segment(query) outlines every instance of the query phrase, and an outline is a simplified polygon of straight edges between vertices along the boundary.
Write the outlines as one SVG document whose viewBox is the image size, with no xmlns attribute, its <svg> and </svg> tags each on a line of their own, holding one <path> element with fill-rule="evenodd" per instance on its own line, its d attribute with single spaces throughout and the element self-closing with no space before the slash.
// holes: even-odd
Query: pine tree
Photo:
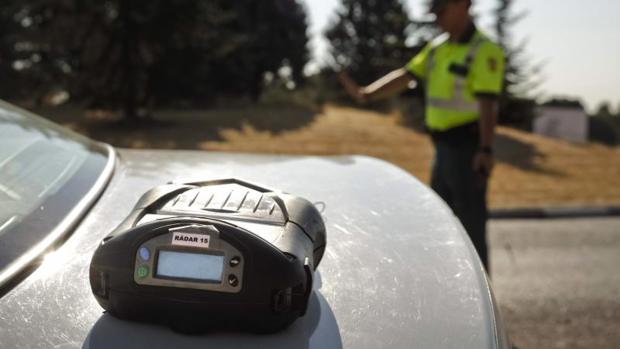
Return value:
<svg viewBox="0 0 620 349">
<path fill-rule="evenodd" d="M 297 0 L 238 0 L 229 2 L 224 8 L 238 16 L 234 22 L 235 32 L 240 35 L 239 40 L 241 45 L 230 51 L 225 60 L 216 61 L 217 70 L 216 77 L 223 88 L 237 94 L 249 94 L 255 101 L 259 97 L 264 86 L 265 74 L 270 73 L 276 77 L 281 67 L 287 67 L 290 72 L 290 79 L 299 85 L 303 79 L 303 69 L 308 61 L 306 12 Z"/>
<path fill-rule="evenodd" d="M 88 106 L 122 110 L 126 118 L 138 120 L 145 105 L 185 102 L 204 104 L 220 95 L 235 96 L 250 95 L 256 99 L 261 95 L 266 72 L 277 76 L 279 71 L 288 71 L 287 79 L 298 84 L 303 80 L 303 69 L 308 60 L 306 13 L 297 0 L 212 0 L 206 1 L 184 0 L 30 0 L 26 1 L 6 0 L 0 3 L 0 25 L 3 35 L 0 39 L 0 72 L 6 87 L 11 80 L 11 90 L 24 91 L 29 95 L 44 94 L 56 86 L 69 92 L 73 102 L 83 102 Z"/>
<path fill-rule="evenodd" d="M 524 56 L 525 42 L 515 45 L 513 42 L 514 39 L 511 33 L 511 27 L 517 23 L 527 15 L 526 11 L 517 14 L 513 14 L 513 6 L 516 0 L 499 0 L 498 5 L 494 11 L 496 19 L 495 23 L 495 27 L 498 43 L 503 49 L 506 55 L 506 74 L 504 87 L 506 95 L 523 97 L 534 86 L 531 81 L 534 74 L 538 68 L 529 67 L 527 61 Z"/>
<path fill-rule="evenodd" d="M 52 18 L 64 13 L 66 7 L 64 3 L 50 0 L 36 0 L 26 1 L 7 0 L 0 2 L 0 31 L 2 35 L 0 39 L 0 76 L 2 76 L 2 96 L 6 98 L 26 98 L 36 101 L 46 92 L 64 82 L 66 76 L 62 58 L 64 50 L 62 45 L 57 45 L 59 37 L 57 30 L 50 30 Z M 59 19 L 59 27 L 63 23 L 63 19 Z"/>
<path fill-rule="evenodd" d="M 495 19 L 495 29 L 497 36 L 498 43 L 503 49 L 506 55 L 506 69 L 503 89 L 500 101 L 500 122 L 518 124 L 525 128 L 529 128 L 534 115 L 535 101 L 530 99 L 530 95 L 538 87 L 539 83 L 536 79 L 542 68 L 542 65 L 530 65 L 528 61 L 524 56 L 524 52 L 527 42 L 523 41 L 516 46 L 513 42 L 513 38 L 511 34 L 511 27 L 525 17 L 528 13 L 524 12 L 513 14 L 513 6 L 516 0 L 498 0 L 498 6 L 494 9 Z"/>
<path fill-rule="evenodd" d="M 605 101 L 600 103 L 595 114 L 596 117 L 604 118 L 608 118 L 613 116 L 614 115 L 611 110 L 611 106 L 609 102 Z"/>
<path fill-rule="evenodd" d="M 401 0 L 342 0 L 341 5 L 337 12 L 337 17 L 330 25 L 325 34 L 330 44 L 330 52 L 336 64 L 347 69 L 353 78 L 362 84 L 367 84 L 394 69 L 404 66 L 413 55 L 413 51 L 406 44 L 408 33 L 412 23 L 405 9 Z"/>
<path fill-rule="evenodd" d="M 20 8 L 18 0 L 7 0 L 0 3 L 0 33 L 3 33 L 0 36 L 0 75 L 2 82 L 0 85 L 0 98 L 13 98 L 18 97 L 22 89 L 19 83 L 18 74 L 14 66 L 15 62 L 20 58 L 14 47 L 15 45 L 15 37 L 20 30 L 22 26 L 16 14 L 17 10 Z"/>
</svg>

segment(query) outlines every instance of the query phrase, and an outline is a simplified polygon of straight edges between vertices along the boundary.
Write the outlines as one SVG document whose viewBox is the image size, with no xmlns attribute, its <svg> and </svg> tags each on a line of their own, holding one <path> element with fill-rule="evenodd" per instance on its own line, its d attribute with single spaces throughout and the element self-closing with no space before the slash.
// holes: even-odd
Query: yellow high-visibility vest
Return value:
<svg viewBox="0 0 620 349">
<path fill-rule="evenodd" d="M 480 115 L 477 97 L 491 95 L 496 96 L 501 93 L 504 75 L 505 58 L 502 49 L 496 44 L 492 42 L 476 29 L 472 27 L 472 34 L 467 42 L 451 42 L 446 35 L 442 35 L 431 42 L 416 56 L 406 65 L 405 69 L 426 85 L 426 125 L 432 131 L 444 131 L 479 120 Z"/>
</svg>

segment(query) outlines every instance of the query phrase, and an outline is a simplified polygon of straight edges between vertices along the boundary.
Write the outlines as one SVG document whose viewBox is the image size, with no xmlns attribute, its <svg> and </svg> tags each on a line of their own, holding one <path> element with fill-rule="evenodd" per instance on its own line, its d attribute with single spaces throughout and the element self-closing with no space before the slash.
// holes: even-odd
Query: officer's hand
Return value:
<svg viewBox="0 0 620 349">
<path fill-rule="evenodd" d="M 359 86 L 345 71 L 341 71 L 338 75 L 339 80 L 349 95 L 357 102 L 362 104 L 366 102 L 366 96 L 364 93 L 364 89 Z"/>
<path fill-rule="evenodd" d="M 494 160 L 492 154 L 480 151 L 475 155 L 473 166 L 475 172 L 480 174 L 484 177 L 489 178 L 494 166 Z"/>
</svg>

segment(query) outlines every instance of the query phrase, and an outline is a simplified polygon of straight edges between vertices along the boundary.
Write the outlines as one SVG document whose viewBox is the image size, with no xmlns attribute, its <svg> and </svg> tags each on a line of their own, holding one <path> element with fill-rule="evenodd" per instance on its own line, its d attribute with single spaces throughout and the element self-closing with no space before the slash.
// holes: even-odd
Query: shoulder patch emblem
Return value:
<svg viewBox="0 0 620 349">
<path fill-rule="evenodd" d="M 488 65 L 488 69 L 492 72 L 496 72 L 498 68 L 498 64 L 497 59 L 496 59 L 492 57 L 487 59 L 489 60 L 487 61 Z"/>
</svg>

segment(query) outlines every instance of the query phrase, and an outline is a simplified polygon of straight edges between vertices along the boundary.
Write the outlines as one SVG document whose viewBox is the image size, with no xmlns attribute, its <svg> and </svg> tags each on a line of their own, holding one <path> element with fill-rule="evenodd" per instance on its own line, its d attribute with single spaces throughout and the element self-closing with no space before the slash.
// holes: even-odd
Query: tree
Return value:
<svg viewBox="0 0 620 349">
<path fill-rule="evenodd" d="M 611 104 L 606 101 L 600 103 L 596 111 L 589 120 L 589 139 L 592 141 L 601 143 L 612 146 L 617 146 L 620 141 L 620 119 L 618 114 L 614 114 L 611 110 Z"/>
<path fill-rule="evenodd" d="M 527 12 L 521 12 L 513 15 L 513 6 L 516 0 L 498 0 L 499 4 L 494 11 L 496 19 L 495 23 L 495 27 L 498 43 L 503 49 L 506 55 L 506 69 L 504 89 L 507 96 L 523 97 L 539 84 L 534 81 L 535 76 L 540 70 L 541 66 L 530 66 L 529 62 L 524 56 L 524 51 L 528 41 L 523 41 L 516 45 L 513 42 L 513 37 L 510 31 L 513 26 L 527 16 Z"/>
<path fill-rule="evenodd" d="M 15 14 L 17 8 L 19 8 L 19 2 L 15 0 L 7 0 L 0 3 L 0 33 L 3 33 L 0 36 L 0 76 L 2 79 L 0 86 L 0 95 L 7 97 L 14 97 L 20 89 L 17 85 L 18 80 L 16 70 L 13 66 L 14 62 L 18 59 L 14 47 L 14 37 L 20 29 L 21 25 L 17 20 Z"/>
<path fill-rule="evenodd" d="M 155 103 L 173 103 L 177 101 L 204 102 L 221 95 L 252 95 L 255 99 L 261 94 L 266 74 L 271 73 L 299 84 L 303 78 L 302 72 L 308 58 L 305 9 L 295 0 L 212 0 L 206 1 L 184 0 L 31 0 L 25 1 L 7 0 L 0 3 L 0 29 L 4 30 L 0 42 L 0 71 L 4 77 L 13 74 L 21 83 L 39 87 L 41 91 L 28 87 L 30 95 L 44 93 L 46 89 L 58 85 L 70 92 L 72 100 L 103 108 L 121 109 L 126 118 L 138 119 L 144 106 Z"/>
<path fill-rule="evenodd" d="M 611 106 L 609 102 L 602 102 L 599 106 L 596 113 L 595 114 L 596 117 L 604 118 L 608 118 L 613 116 L 613 114 L 611 110 Z"/>
<path fill-rule="evenodd" d="M 540 65 L 531 66 L 524 56 L 524 51 L 527 41 L 523 41 L 516 46 L 513 42 L 513 38 L 510 32 L 511 27 L 526 16 L 527 12 L 513 14 L 513 10 L 514 0 L 498 0 L 498 6 L 494 9 L 495 19 L 495 27 L 498 43 L 503 49 L 506 55 L 506 71 L 504 81 L 504 86 L 500 101 L 500 122 L 509 123 L 521 123 L 526 127 L 534 116 L 535 102 L 529 99 L 529 94 L 540 84 L 534 79 L 542 68 Z"/>
<path fill-rule="evenodd" d="M 405 44 L 412 24 L 401 0 L 342 0 L 341 5 L 337 12 L 335 21 L 331 23 L 325 34 L 330 44 L 330 52 L 336 64 L 346 68 L 354 79 L 363 84 L 368 84 L 391 70 L 404 66 L 415 52 Z"/>
<path fill-rule="evenodd" d="M 220 95 L 231 96 L 250 96 L 255 101 L 261 96 L 265 83 L 265 75 L 280 76 L 279 71 L 283 70 L 289 74 L 283 77 L 297 84 L 303 83 L 303 70 L 308 60 L 306 12 L 296 0 L 271 0 L 267 1 L 249 0 L 230 1 L 216 0 L 194 2 L 198 7 L 182 20 L 192 30 L 181 38 L 174 38 L 166 44 L 166 55 L 160 63 L 156 63 L 153 68 L 153 92 L 159 100 L 168 100 L 172 97 L 178 100 L 206 101 Z M 169 31 L 174 32 L 175 23 L 171 23 Z"/>
<path fill-rule="evenodd" d="M 280 76 L 280 70 L 284 67 L 284 78 L 299 84 L 303 81 L 303 70 L 308 60 L 306 12 L 303 7 L 295 0 L 272 0 L 268 1 L 252 0 L 227 1 L 224 9 L 235 14 L 237 18 L 233 24 L 238 37 L 239 46 L 229 52 L 224 59 L 215 62 L 216 72 L 215 76 L 224 90 L 236 94 L 249 94 L 256 101 L 262 92 L 265 80 L 265 75 L 269 73 L 274 76 Z"/>
<path fill-rule="evenodd" d="M 207 101 L 221 93 L 222 89 L 218 88 L 218 80 L 217 76 L 219 62 L 224 61 L 242 45 L 241 34 L 234 28 L 238 15 L 224 8 L 226 1 L 222 0 L 199 1 L 187 0 L 160 1 L 152 19 L 145 23 L 143 31 L 149 33 L 152 61 L 147 72 L 146 93 L 147 100 L 152 100 L 160 104 L 183 102 Z"/>
<path fill-rule="evenodd" d="M 28 2 L 8 0 L 0 2 L 0 30 L 3 34 L 0 39 L 0 76 L 2 76 L 2 87 L 0 91 L 7 98 L 21 98 L 41 95 L 44 91 L 43 86 L 52 86 L 61 82 L 63 73 L 59 62 L 55 59 L 57 51 L 55 47 L 53 38 L 55 33 L 45 31 L 51 13 L 55 13 L 61 4 L 46 0 L 35 0 Z M 49 9 L 47 13 L 42 11 L 43 8 Z M 46 42 L 46 36 L 52 39 Z"/>
<path fill-rule="evenodd" d="M 93 104 L 123 109 L 126 117 L 136 118 L 140 95 L 143 91 L 144 72 L 148 67 L 147 55 L 149 47 L 145 43 L 147 36 L 140 31 L 140 25 L 149 18 L 148 9 L 141 2 L 133 0 L 100 1 L 88 0 L 56 1 L 52 0 L 32 0 L 21 2 L 18 6 L 11 9 L 12 15 L 23 27 L 11 39 L 12 50 L 20 55 L 13 58 L 13 65 L 16 69 L 22 83 L 29 81 L 29 77 L 35 77 L 36 82 L 29 92 L 31 98 L 36 99 L 54 87 L 60 86 L 69 91 L 74 100 L 86 100 Z"/>
</svg>

